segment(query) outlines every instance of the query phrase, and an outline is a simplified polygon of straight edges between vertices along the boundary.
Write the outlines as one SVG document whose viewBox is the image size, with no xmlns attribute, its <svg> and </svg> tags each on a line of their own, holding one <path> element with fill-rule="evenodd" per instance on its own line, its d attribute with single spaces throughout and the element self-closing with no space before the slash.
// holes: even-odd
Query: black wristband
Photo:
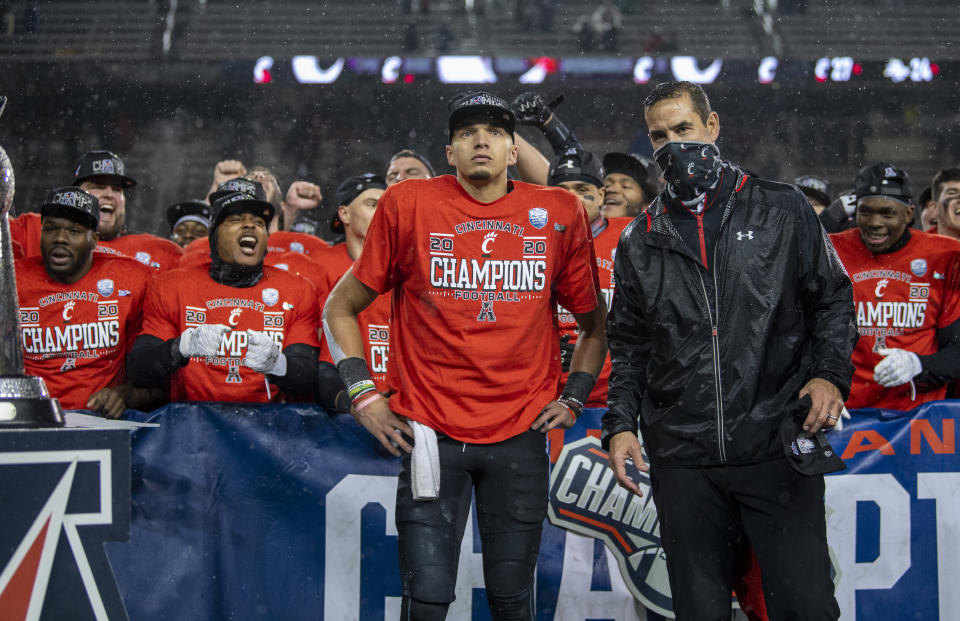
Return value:
<svg viewBox="0 0 960 621">
<path fill-rule="evenodd" d="M 348 357 L 340 361 L 337 365 L 337 370 L 346 387 L 348 388 L 358 383 L 366 381 L 372 381 L 371 375 L 368 369 L 366 361 L 360 357 Z"/>
<path fill-rule="evenodd" d="M 167 341 L 170 345 L 170 350 L 171 360 L 175 368 L 180 368 L 187 365 L 189 363 L 189 359 L 181 354 L 179 346 L 181 337 L 178 336 Z"/>
<path fill-rule="evenodd" d="M 597 378 L 587 372 L 580 371 L 570 373 L 561 395 L 560 399 L 569 399 L 577 403 L 582 407 L 587 401 Z"/>
<path fill-rule="evenodd" d="M 571 131 L 554 115 L 552 120 L 539 127 L 557 155 L 563 153 L 568 147 L 580 147 L 579 143 Z"/>
</svg>

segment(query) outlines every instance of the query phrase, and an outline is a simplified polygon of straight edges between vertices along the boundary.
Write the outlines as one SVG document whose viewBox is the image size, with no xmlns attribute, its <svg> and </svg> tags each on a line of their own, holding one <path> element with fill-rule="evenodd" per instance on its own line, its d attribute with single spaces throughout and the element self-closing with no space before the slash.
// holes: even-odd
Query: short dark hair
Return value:
<svg viewBox="0 0 960 621">
<path fill-rule="evenodd" d="M 706 123 L 709 116 L 712 111 L 707 95 L 700 85 L 687 81 L 660 82 L 645 99 L 642 104 L 643 112 L 647 111 L 656 104 L 664 100 L 680 98 L 685 94 L 689 97 L 702 121 Z"/>
<path fill-rule="evenodd" d="M 417 159 L 425 166 L 432 177 L 437 176 L 432 165 L 426 157 L 411 149 L 405 148 L 392 155 L 388 161 L 385 172 L 388 171 L 393 162 L 397 159 L 403 157 L 409 157 Z"/>
<path fill-rule="evenodd" d="M 960 168 L 956 167 L 940 169 L 934 176 L 931 183 L 932 193 L 932 200 L 939 202 L 942 191 L 942 185 L 947 182 L 956 181 L 960 181 Z"/>
</svg>

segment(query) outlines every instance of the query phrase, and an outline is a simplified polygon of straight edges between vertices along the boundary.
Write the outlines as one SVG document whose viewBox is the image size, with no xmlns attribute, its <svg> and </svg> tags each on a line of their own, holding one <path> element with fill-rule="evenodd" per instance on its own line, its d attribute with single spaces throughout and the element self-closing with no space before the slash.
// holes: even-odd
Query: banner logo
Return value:
<svg viewBox="0 0 960 621">
<path fill-rule="evenodd" d="M 624 580 L 634 597 L 650 610 L 672 617 L 672 602 L 664 554 L 660 544 L 659 522 L 650 490 L 649 476 L 628 464 L 627 471 L 645 493 L 642 497 L 635 496 L 619 486 L 597 438 L 590 436 L 565 445 L 551 474 L 548 513 L 551 524 L 603 541 L 617 559 Z"/>
</svg>

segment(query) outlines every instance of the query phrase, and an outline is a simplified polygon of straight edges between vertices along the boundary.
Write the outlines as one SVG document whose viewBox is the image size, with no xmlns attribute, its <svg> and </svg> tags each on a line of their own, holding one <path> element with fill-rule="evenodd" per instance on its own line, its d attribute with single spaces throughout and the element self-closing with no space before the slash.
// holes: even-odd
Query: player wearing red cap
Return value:
<svg viewBox="0 0 960 621">
<path fill-rule="evenodd" d="M 99 206 L 96 198 L 78 188 L 70 186 L 54 190 L 41 208 L 40 256 L 19 259 L 15 264 L 25 371 L 43 378 L 51 394 L 67 409 L 91 409 L 117 419 L 127 407 L 140 407 L 149 395 L 133 389 L 125 380 L 124 358 L 141 325 L 142 304 L 151 274 L 148 268 L 131 259 L 93 253 L 98 241 L 97 229 Z"/>
<path fill-rule="evenodd" d="M 396 183 L 381 197 L 358 260 L 337 285 L 324 308 L 324 327 L 340 371 L 351 393 L 356 417 L 390 452 L 403 455 L 396 510 L 403 592 L 401 615 L 408 619 L 443 619 L 454 596 L 458 552 L 472 492 L 476 495 L 488 603 L 495 618 L 533 619 L 533 577 L 547 502 L 547 462 L 544 432 L 559 426 L 569 427 L 588 395 L 605 356 L 604 319 L 589 228 L 579 203 L 566 192 L 507 180 L 507 169 L 518 157 L 513 138 L 516 120 L 506 101 L 486 93 L 474 93 L 452 101 L 447 159 L 458 175 Z M 356 317 L 380 293 L 393 291 L 388 384 L 395 393 L 388 402 L 377 393 L 366 364 Z M 557 301 L 576 315 L 581 331 L 572 359 L 570 379 L 558 397 L 559 341 L 553 318 Z"/>
</svg>

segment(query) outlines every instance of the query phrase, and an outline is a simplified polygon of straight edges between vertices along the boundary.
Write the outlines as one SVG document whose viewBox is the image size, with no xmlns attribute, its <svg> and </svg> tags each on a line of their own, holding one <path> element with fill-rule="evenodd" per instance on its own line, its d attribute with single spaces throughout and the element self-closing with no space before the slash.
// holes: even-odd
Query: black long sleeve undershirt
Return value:
<svg viewBox="0 0 960 621">
<path fill-rule="evenodd" d="M 327 363 L 317 363 L 318 348 L 298 343 L 289 346 L 282 351 L 287 359 L 287 373 L 283 376 L 268 375 L 269 380 L 286 394 L 295 395 L 316 396 L 320 404 L 329 410 L 335 405 L 337 393 L 343 389 L 341 381 L 338 386 L 332 380 L 333 376 L 339 379 L 334 366 Z M 190 361 L 179 353 L 179 337 L 165 341 L 150 335 L 142 335 L 137 338 L 126 359 L 128 377 L 136 388 L 154 388 L 164 386 L 169 375 Z M 318 371 L 318 364 L 326 364 L 329 368 L 325 374 Z"/>
<path fill-rule="evenodd" d="M 960 380 L 960 320 L 938 330 L 937 334 L 939 350 L 935 354 L 918 356 L 923 370 L 917 380 L 925 383 L 948 383 L 953 381 Z"/>
</svg>

